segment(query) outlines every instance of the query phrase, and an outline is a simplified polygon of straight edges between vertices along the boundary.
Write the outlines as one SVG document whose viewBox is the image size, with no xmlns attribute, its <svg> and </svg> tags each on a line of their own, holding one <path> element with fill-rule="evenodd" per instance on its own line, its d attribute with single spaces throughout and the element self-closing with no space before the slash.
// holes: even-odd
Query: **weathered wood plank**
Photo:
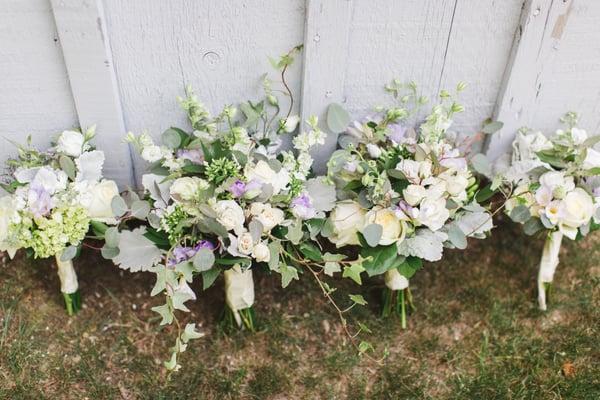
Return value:
<svg viewBox="0 0 600 400">
<path fill-rule="evenodd" d="M 98 148 L 105 151 L 107 157 L 104 168 L 104 173 L 122 185 L 134 184 L 131 156 L 128 146 L 121 143 L 125 133 L 125 126 L 119 96 L 119 90 L 114 72 L 103 7 L 101 0 L 51 0 L 54 15 L 63 51 L 72 91 L 80 124 L 84 129 L 94 124 L 97 124 L 97 136 L 95 142 Z"/>
<path fill-rule="evenodd" d="M 77 118 L 60 44 L 50 6 L 47 0 L 3 0 L 0 9 L 0 164 L 7 158 L 16 154 L 16 149 L 3 139 L 7 138 L 17 142 L 24 142 L 26 135 L 31 134 L 33 144 L 42 148 L 48 147 L 54 134 L 77 125 Z"/>
<path fill-rule="evenodd" d="M 524 5 L 520 23 L 515 36 L 510 59 L 504 74 L 502 88 L 496 106 L 494 116 L 505 124 L 502 130 L 493 135 L 490 139 L 487 149 L 488 156 L 493 160 L 508 151 L 515 134 L 520 127 L 530 125 L 536 113 L 536 104 L 540 95 L 545 80 L 549 78 L 552 70 L 553 60 L 556 55 L 574 0 L 553 1 L 549 0 L 527 0 Z"/>
<path fill-rule="evenodd" d="M 328 131 L 325 122 L 327 106 L 331 103 L 344 103 L 346 100 L 344 92 L 345 86 L 346 67 L 348 59 L 348 44 L 353 5 L 353 0 L 307 0 L 304 35 L 304 57 L 302 79 L 301 118 L 304 122 L 311 115 L 319 116 L 320 125 L 328 134 L 325 144 L 314 150 L 312 154 L 315 159 L 314 170 L 319 173 L 325 172 L 327 160 L 336 147 L 337 141 L 337 135 Z"/>
<path fill-rule="evenodd" d="M 269 56 L 277 57 L 303 42 L 304 0 L 267 0 L 175 1 L 153 0 L 136 1 L 104 0 L 108 22 L 111 45 L 127 128 L 136 133 L 146 130 L 155 137 L 171 126 L 187 127 L 188 123 L 176 100 L 176 96 L 183 96 L 186 83 L 191 85 L 202 102 L 215 114 L 226 104 L 233 104 L 246 99 L 254 100 L 262 96 L 261 75 L 269 71 L 275 80 L 279 78 L 268 61 Z M 288 70 L 288 82 L 297 99 L 300 92 L 301 58 Z M 140 173 L 148 166 L 136 156 L 135 163 Z M 281 85 L 275 82 L 273 87 L 281 90 Z M 297 101 L 293 113 L 298 113 Z M 288 106 L 282 98 L 283 109 Z"/>
</svg>

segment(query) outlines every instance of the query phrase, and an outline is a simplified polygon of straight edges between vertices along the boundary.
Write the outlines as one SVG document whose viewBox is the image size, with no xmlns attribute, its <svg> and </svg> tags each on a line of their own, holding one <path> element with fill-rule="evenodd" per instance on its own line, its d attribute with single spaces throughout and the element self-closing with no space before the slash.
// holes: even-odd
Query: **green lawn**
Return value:
<svg viewBox="0 0 600 400">
<path fill-rule="evenodd" d="M 182 370 L 168 378 L 161 364 L 175 335 L 160 328 L 155 314 L 149 310 L 161 300 L 148 297 L 153 284 L 153 275 L 124 273 L 92 253 L 76 261 L 86 308 L 71 320 L 63 312 L 57 278 L 51 262 L 19 259 L 0 265 L 0 399 L 239 399 L 600 399 L 600 234 L 592 235 L 578 244 L 565 240 L 548 312 L 538 312 L 535 302 L 535 276 L 543 239 L 531 240 L 509 223 L 494 232 L 494 237 L 485 241 L 472 241 L 467 252 L 449 252 L 442 262 L 427 265 L 411 283 L 418 311 L 409 318 L 409 330 L 403 332 L 396 321 L 381 321 L 378 316 L 382 280 L 370 279 L 361 287 L 336 279 L 337 297 L 343 304 L 349 293 L 361 293 L 369 302 L 368 306 L 352 310 L 351 319 L 364 321 L 373 331 L 365 338 L 376 345 L 374 356 L 390 353 L 381 365 L 359 357 L 346 340 L 336 316 L 308 274 L 283 291 L 276 276 L 256 274 L 257 312 L 261 329 L 257 333 L 239 332 L 227 335 L 217 326 L 223 301 L 222 280 L 200 296 L 183 322 L 198 322 L 207 337 L 194 341 L 181 358 Z"/>
</svg>

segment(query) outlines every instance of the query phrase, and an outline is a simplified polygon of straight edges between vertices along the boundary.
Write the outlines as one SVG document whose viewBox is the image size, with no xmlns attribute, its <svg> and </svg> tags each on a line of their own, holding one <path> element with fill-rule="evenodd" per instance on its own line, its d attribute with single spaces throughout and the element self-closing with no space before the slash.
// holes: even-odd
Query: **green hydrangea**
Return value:
<svg viewBox="0 0 600 400">
<path fill-rule="evenodd" d="M 34 252 L 35 258 L 45 258 L 53 256 L 64 250 L 69 244 L 76 245 L 80 243 L 84 238 L 89 228 L 89 224 L 90 220 L 85 209 L 81 206 L 57 207 L 48 217 L 36 218 L 29 228 L 30 236 L 23 232 L 20 235 L 25 247 L 30 247 Z"/>
<path fill-rule="evenodd" d="M 206 170 L 207 179 L 212 182 L 218 185 L 227 179 L 233 177 L 239 177 L 239 166 L 236 161 L 225 157 L 213 160 L 207 167 Z"/>
<path fill-rule="evenodd" d="M 171 244 L 178 243 L 181 238 L 184 234 L 183 229 L 181 229 L 185 227 L 185 221 L 191 218 L 190 216 L 184 209 L 181 205 L 176 205 L 172 210 L 161 219 L 161 228 L 168 234 L 168 238 Z"/>
</svg>

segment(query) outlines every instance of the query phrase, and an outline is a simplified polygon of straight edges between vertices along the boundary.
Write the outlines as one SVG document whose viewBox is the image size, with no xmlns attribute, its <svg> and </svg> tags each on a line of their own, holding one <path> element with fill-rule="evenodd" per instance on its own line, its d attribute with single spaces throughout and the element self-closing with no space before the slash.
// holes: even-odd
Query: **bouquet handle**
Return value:
<svg viewBox="0 0 600 400">
<path fill-rule="evenodd" d="M 233 317 L 238 327 L 244 326 L 253 332 L 255 329 L 255 319 L 253 307 L 255 296 L 252 270 L 248 269 L 243 272 L 240 267 L 236 265 L 232 268 L 224 272 L 225 284 L 225 296 L 226 306 Z"/>
<path fill-rule="evenodd" d="M 81 297 L 78 288 L 78 281 L 72 260 L 64 261 L 61 260 L 61 254 L 57 254 L 55 258 L 58 269 L 58 274 L 61 285 L 61 290 L 64 299 L 67 312 L 70 317 L 81 309 Z"/>
<path fill-rule="evenodd" d="M 537 280 L 538 290 L 538 303 L 539 309 L 544 311 L 547 309 L 546 298 L 549 287 L 553 280 L 554 275 L 559 262 L 559 253 L 563 234 L 557 231 L 549 233 L 544 246 L 539 268 Z"/>
</svg>

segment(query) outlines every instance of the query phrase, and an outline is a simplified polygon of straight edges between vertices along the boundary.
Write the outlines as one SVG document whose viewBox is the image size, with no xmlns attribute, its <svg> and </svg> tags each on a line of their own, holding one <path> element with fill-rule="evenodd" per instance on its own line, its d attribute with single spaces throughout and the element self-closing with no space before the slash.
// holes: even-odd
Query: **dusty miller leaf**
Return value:
<svg viewBox="0 0 600 400">
<path fill-rule="evenodd" d="M 147 271 L 161 260 L 162 256 L 162 251 L 150 240 L 143 235 L 146 231 L 146 227 L 141 227 L 131 231 L 122 231 L 119 235 L 119 255 L 114 258 L 113 262 L 121 268 L 132 272 Z"/>
</svg>

